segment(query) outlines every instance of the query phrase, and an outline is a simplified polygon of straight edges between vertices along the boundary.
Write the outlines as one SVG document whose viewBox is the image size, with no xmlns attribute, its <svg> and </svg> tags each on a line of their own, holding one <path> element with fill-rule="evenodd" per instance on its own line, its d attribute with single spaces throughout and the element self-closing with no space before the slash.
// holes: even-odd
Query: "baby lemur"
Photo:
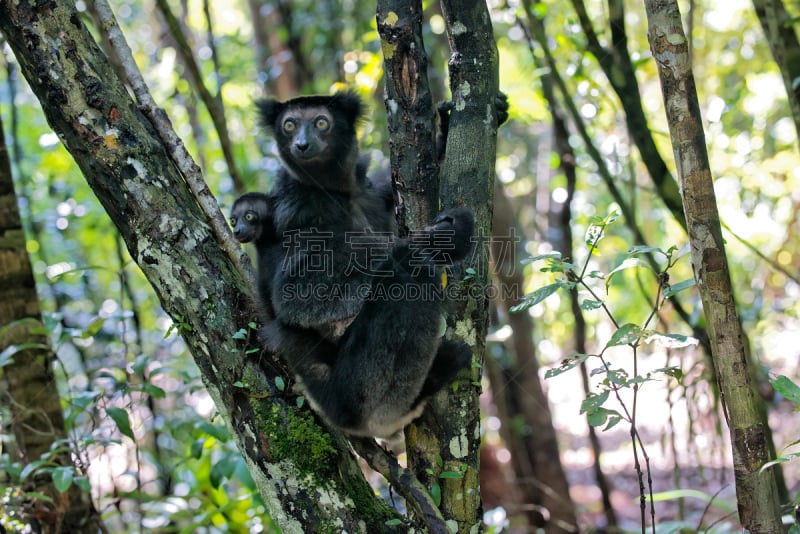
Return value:
<svg viewBox="0 0 800 534">
<path fill-rule="evenodd" d="M 259 292 L 265 306 L 271 306 L 275 317 L 266 322 L 261 335 L 268 348 L 278 352 L 304 385 L 304 392 L 312 407 L 330 424 L 352 435 L 389 437 L 420 414 L 428 398 L 450 382 L 470 362 L 471 350 L 464 342 L 442 341 L 442 304 L 441 267 L 466 257 L 470 250 L 474 223 L 472 212 L 462 208 L 443 211 L 430 225 L 402 239 L 393 236 L 393 206 L 390 182 L 372 182 L 366 175 L 367 161 L 359 159 L 355 130 L 364 113 L 361 100 L 352 92 L 341 92 L 331 96 L 305 96 L 282 102 L 267 99 L 258 102 L 262 127 L 274 134 L 283 164 L 270 194 L 248 193 L 234 203 L 231 220 L 238 241 L 255 243 L 258 259 Z"/>
</svg>

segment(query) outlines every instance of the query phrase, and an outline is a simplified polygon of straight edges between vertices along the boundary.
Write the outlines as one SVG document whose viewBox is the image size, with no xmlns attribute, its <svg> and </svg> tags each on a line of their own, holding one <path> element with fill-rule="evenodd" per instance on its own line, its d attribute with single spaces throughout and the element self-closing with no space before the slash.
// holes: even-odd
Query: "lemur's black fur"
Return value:
<svg viewBox="0 0 800 534">
<path fill-rule="evenodd" d="M 269 348 L 278 352 L 302 382 L 311 405 L 329 423 L 345 432 L 365 436 L 387 436 L 395 433 L 420 414 L 427 399 L 451 381 L 469 363 L 472 353 L 465 343 L 442 341 L 441 267 L 464 258 L 470 250 L 474 221 L 471 211 L 462 208 L 443 211 L 431 225 L 402 239 L 394 238 L 391 183 L 373 183 L 366 175 L 367 162 L 358 156 L 356 128 L 363 115 L 363 105 L 355 93 L 345 92 L 329 96 L 304 96 L 284 102 L 265 100 L 258 102 L 262 126 L 274 135 L 283 164 L 270 194 L 248 193 L 234 203 L 231 220 L 238 240 L 255 242 L 258 257 L 260 294 L 265 304 L 272 308 L 275 318 L 267 321 L 261 335 Z"/>
</svg>

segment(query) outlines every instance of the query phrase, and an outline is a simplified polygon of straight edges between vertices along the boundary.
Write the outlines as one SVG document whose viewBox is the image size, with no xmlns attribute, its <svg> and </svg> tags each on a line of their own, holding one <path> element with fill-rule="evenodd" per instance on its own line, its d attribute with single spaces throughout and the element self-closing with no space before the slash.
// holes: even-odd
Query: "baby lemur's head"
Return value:
<svg viewBox="0 0 800 534">
<path fill-rule="evenodd" d="M 303 183 L 324 189 L 338 191 L 351 191 L 355 185 L 358 154 L 356 128 L 363 116 L 364 106 L 360 98 L 354 92 L 347 91 L 328 96 L 315 95 L 299 97 L 283 102 L 272 99 L 257 101 L 261 126 L 272 132 L 276 140 L 280 156 L 291 176 Z"/>
</svg>

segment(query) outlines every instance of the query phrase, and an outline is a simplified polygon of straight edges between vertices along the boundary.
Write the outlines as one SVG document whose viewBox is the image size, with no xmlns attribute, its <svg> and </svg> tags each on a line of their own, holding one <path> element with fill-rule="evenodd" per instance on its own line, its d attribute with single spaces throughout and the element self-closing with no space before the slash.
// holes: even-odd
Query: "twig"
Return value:
<svg viewBox="0 0 800 534">
<path fill-rule="evenodd" d="M 445 524 L 443 517 L 428 491 L 410 470 L 401 467 L 394 456 L 379 446 L 374 440 L 360 438 L 351 440 L 352 445 L 357 453 L 366 460 L 370 467 L 386 478 L 401 496 L 405 498 L 407 505 L 411 506 L 419 513 L 429 532 L 435 534 L 448 534 L 448 530 Z"/>
<path fill-rule="evenodd" d="M 109 5 L 107 0 L 95 0 L 96 11 L 108 33 L 109 41 L 117 54 L 142 112 L 150 121 L 164 144 L 171 158 L 191 189 L 199 205 L 206 215 L 212 230 L 221 246 L 240 271 L 245 274 L 245 280 L 251 295 L 257 294 L 253 281 L 252 267 L 245 254 L 234 238 L 223 215 L 220 211 L 216 200 L 203 179 L 201 170 L 193 160 L 182 141 L 175 132 L 165 112 L 157 107 L 135 62 L 129 47 Z"/>
<path fill-rule="evenodd" d="M 179 54 L 183 60 L 189 74 L 189 79 L 208 112 L 218 136 L 225 161 L 235 189 L 240 194 L 244 192 L 245 188 L 236 166 L 227 127 L 220 92 L 214 97 L 203 82 L 202 74 L 180 23 L 171 10 L 166 0 L 156 0 L 156 4 L 163 16 L 174 40 Z M 213 46 L 213 35 L 211 35 L 210 18 L 209 20 L 209 42 L 213 54 L 215 50 Z M 215 72 L 217 76 L 218 85 L 221 87 L 222 82 L 215 62 Z"/>
</svg>

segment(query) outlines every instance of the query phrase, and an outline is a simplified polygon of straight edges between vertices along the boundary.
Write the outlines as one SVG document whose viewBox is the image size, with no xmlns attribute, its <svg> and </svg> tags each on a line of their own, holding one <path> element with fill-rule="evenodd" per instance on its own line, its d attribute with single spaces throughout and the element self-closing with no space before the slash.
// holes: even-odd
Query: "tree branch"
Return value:
<svg viewBox="0 0 800 534">
<path fill-rule="evenodd" d="M 409 469 L 402 468 L 394 455 L 380 447 L 375 440 L 360 438 L 350 440 L 356 452 L 365 459 L 371 468 L 382 475 L 405 499 L 407 505 L 414 508 L 416 513 L 426 525 L 428 532 L 436 534 L 449 534 L 441 513 L 432 498 L 428 490 Z"/>
</svg>

